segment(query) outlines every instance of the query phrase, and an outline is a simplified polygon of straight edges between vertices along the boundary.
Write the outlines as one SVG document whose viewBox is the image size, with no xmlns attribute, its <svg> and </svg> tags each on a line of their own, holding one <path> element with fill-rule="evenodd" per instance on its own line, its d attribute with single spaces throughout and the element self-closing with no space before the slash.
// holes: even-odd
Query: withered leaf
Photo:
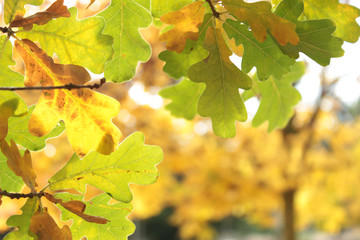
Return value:
<svg viewBox="0 0 360 240">
<path fill-rule="evenodd" d="M 116 100 L 112 98 L 88 89 L 59 89 L 57 90 L 49 90 L 43 91 L 29 122 L 29 132 L 36 136 L 43 136 L 52 130 L 60 120 L 64 120 L 66 127 L 69 141 L 76 153 L 80 156 L 85 156 L 90 150 L 95 150 L 103 154 L 109 154 L 115 150 L 120 140 L 121 134 L 118 128 L 112 123 L 111 119 L 117 115 L 120 109 L 120 103 Z M 69 65 L 57 64 L 40 48 L 30 40 L 15 41 L 15 47 L 24 61 L 25 65 L 25 86 L 33 86 L 40 83 L 43 86 L 56 86 L 68 84 L 82 85 L 90 80 L 90 75 L 83 67 L 70 64 Z"/>
<path fill-rule="evenodd" d="M 53 219 L 48 213 L 46 208 L 44 208 L 42 212 L 39 210 L 33 215 L 30 221 L 30 231 L 35 234 L 38 238 L 38 240 L 71 240 L 72 238 L 71 232 L 68 226 L 66 225 L 64 226 L 60 229 Z"/>
<path fill-rule="evenodd" d="M 66 209 L 82 218 L 83 219 L 88 222 L 91 222 L 99 224 L 105 224 L 110 221 L 106 219 L 101 217 L 93 216 L 85 214 L 84 212 L 86 208 L 86 204 L 80 201 L 76 200 L 69 201 L 67 202 L 63 202 L 62 199 L 57 199 L 49 193 L 45 193 L 45 197 L 50 201 L 56 204 L 60 204 L 62 206 Z"/>
<path fill-rule="evenodd" d="M 9 146 L 7 142 L 5 140 L 1 140 L 3 141 L 0 141 L 0 146 L 1 150 L 8 160 L 7 163 L 10 169 L 18 176 L 22 177 L 23 180 L 26 185 L 30 188 L 32 192 L 35 192 L 35 188 L 37 185 L 36 181 L 36 176 L 35 172 L 32 167 L 32 163 L 30 151 L 28 150 L 27 149 L 22 157 L 16 144 L 12 139 L 11 142 L 11 146 Z"/>
<path fill-rule="evenodd" d="M 178 11 L 170 12 L 162 16 L 160 19 L 163 23 L 174 25 L 174 28 L 160 35 L 159 39 L 162 41 L 167 41 L 166 46 L 168 50 L 175 51 L 179 53 L 183 51 L 185 47 L 187 39 L 197 40 L 198 36 L 199 27 L 202 23 L 205 11 L 205 9 L 203 6 L 203 2 L 199 1 L 188 5 Z"/>
<path fill-rule="evenodd" d="M 21 16 L 16 16 L 14 20 L 10 23 L 10 27 L 23 27 L 25 31 L 26 30 L 31 30 L 33 26 L 33 24 L 42 25 L 46 24 L 47 23 L 52 19 L 62 17 L 70 17 L 70 13 L 65 5 L 63 5 L 64 1 L 65 0 L 58 0 L 52 4 L 49 8 L 42 12 L 35 13 L 35 14 L 24 18 Z"/>
</svg>

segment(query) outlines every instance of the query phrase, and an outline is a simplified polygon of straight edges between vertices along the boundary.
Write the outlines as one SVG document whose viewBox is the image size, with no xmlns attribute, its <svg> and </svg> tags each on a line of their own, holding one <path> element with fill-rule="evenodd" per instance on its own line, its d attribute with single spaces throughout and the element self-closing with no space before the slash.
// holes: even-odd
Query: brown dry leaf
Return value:
<svg viewBox="0 0 360 240">
<path fill-rule="evenodd" d="M 168 50 L 175 51 L 179 53 L 183 51 L 185 47 L 187 39 L 197 40 L 198 36 L 199 27 L 202 23 L 205 11 L 205 9 L 203 6 L 203 2 L 198 1 L 193 3 L 192 3 L 177 11 L 174 11 L 163 15 L 160 19 L 163 23 L 175 25 L 172 29 L 160 35 L 159 40 L 167 42 L 166 46 Z"/>
<path fill-rule="evenodd" d="M 68 226 L 66 225 L 64 226 L 60 229 L 53 219 L 48 213 L 46 208 L 45 207 L 41 213 L 41 211 L 37 211 L 32 217 L 30 221 L 30 231 L 35 234 L 38 238 L 38 240 L 71 240 L 72 238 L 71 232 Z"/>
<path fill-rule="evenodd" d="M 87 5 L 87 9 L 96 1 L 94 0 L 90 0 L 90 2 L 88 6 Z"/>
<path fill-rule="evenodd" d="M 85 156 L 90 150 L 95 150 L 103 154 L 109 154 L 115 150 L 120 140 L 121 136 L 120 130 L 112 123 L 111 119 L 117 115 L 120 109 L 120 103 L 115 99 L 88 89 L 58 89 L 56 90 L 44 90 L 31 116 L 29 123 L 29 131 L 34 135 L 39 136 L 43 136 L 52 130 L 60 120 L 64 120 L 66 127 L 69 141 L 76 153 L 80 156 Z M 70 84 L 82 85 L 90 80 L 90 75 L 83 67 L 70 64 L 66 65 L 54 63 L 52 58 L 47 55 L 44 51 L 28 39 L 21 41 L 15 41 L 15 47 L 24 61 L 25 65 L 25 86 L 33 86 L 40 83 L 43 86 L 56 86 Z"/>
<path fill-rule="evenodd" d="M 22 157 L 21 155 L 18 148 L 16 144 L 12 139 L 11 141 L 11 145 L 10 147 L 6 141 L 7 140 L 3 140 L 1 141 L 0 142 L 0 146 L 1 150 L 8 160 L 7 163 L 10 169 L 18 176 L 22 177 L 23 180 L 26 185 L 30 188 L 32 192 L 35 192 L 35 188 L 37 185 L 36 181 L 36 176 L 35 172 L 32 167 L 32 163 L 30 151 L 28 150 L 27 149 Z"/>
<path fill-rule="evenodd" d="M 105 224 L 110 221 L 104 218 L 100 217 L 93 216 L 85 214 L 84 213 L 84 212 L 86 208 L 86 204 L 80 201 L 75 200 L 66 202 L 64 202 L 60 199 L 57 199 L 53 196 L 51 194 L 45 193 L 45 197 L 50 201 L 56 204 L 60 204 L 62 206 L 66 209 L 82 218 L 86 221 L 95 223 L 100 224 Z"/>
<path fill-rule="evenodd" d="M 271 3 L 263 1 L 252 3 L 247 3 L 242 0 L 223 0 L 222 2 L 225 8 L 232 14 L 240 21 L 246 21 L 249 25 L 256 39 L 260 42 L 265 42 L 267 35 L 268 30 L 276 39 L 280 44 L 284 46 L 288 43 L 295 45 L 297 45 L 299 41 L 299 38 L 295 30 L 296 26 L 294 23 L 275 14 L 271 10 Z"/>
<path fill-rule="evenodd" d="M 42 25 L 46 24 L 48 22 L 52 19 L 54 18 L 65 17 L 70 17 L 70 13 L 67 8 L 67 7 L 63 5 L 64 1 L 65 0 L 58 0 L 52 4 L 49 8 L 42 12 L 39 12 L 33 15 L 24 18 L 21 16 L 16 16 L 14 20 L 10 23 L 10 27 L 23 27 L 25 31 L 26 30 L 31 30 L 33 26 L 33 24 Z"/>
</svg>

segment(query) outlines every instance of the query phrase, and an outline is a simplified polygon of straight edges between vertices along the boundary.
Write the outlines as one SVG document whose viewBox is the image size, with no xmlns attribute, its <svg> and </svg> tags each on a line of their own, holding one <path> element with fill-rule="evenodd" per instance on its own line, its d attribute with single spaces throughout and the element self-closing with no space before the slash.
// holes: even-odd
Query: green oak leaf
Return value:
<svg viewBox="0 0 360 240">
<path fill-rule="evenodd" d="M 154 18 L 159 18 L 164 14 L 169 12 L 178 10 L 183 7 L 193 2 L 193 0 L 143 0 L 133 0 L 151 12 L 151 13 Z"/>
<path fill-rule="evenodd" d="M 356 20 L 360 15 L 360 9 L 357 8 L 348 4 L 343 4 L 339 3 L 339 0 L 304 0 L 305 9 L 303 14 L 309 19 L 330 19 L 335 22 L 336 26 L 335 36 L 337 36 L 348 42 L 353 43 L 357 41 L 360 35 L 360 27 Z"/>
<path fill-rule="evenodd" d="M 207 117 L 211 117 L 213 126 L 214 133 L 219 136 L 224 137 L 232 137 L 236 135 L 235 121 L 245 121 L 247 117 L 246 109 L 239 93 L 239 88 L 248 89 L 251 87 L 251 78 L 241 71 L 230 61 L 229 56 L 232 54 L 227 45 L 222 35 L 220 30 L 215 28 L 216 23 L 214 18 L 207 28 L 206 35 L 204 41 L 204 48 L 209 51 L 209 56 L 202 61 L 191 66 L 188 72 L 189 79 L 195 82 L 205 82 L 206 88 L 199 100 L 198 105 L 198 113 L 202 116 Z"/>
<path fill-rule="evenodd" d="M 197 106 L 199 99 L 205 88 L 206 85 L 193 82 L 186 78 L 184 78 L 178 83 L 172 86 L 163 89 L 158 93 L 161 97 L 170 99 L 173 101 L 164 107 L 171 112 L 171 114 L 177 117 L 184 118 L 190 120 L 194 118 L 197 112 Z"/>
<path fill-rule="evenodd" d="M 113 53 L 112 44 L 112 37 L 104 35 L 102 33 L 105 23 L 103 18 L 99 17 L 89 17 L 80 21 L 76 20 L 77 12 L 76 8 L 70 8 L 71 18 L 60 18 L 51 20 L 50 22 L 44 25 L 36 25 L 29 31 L 21 31 L 16 35 L 21 38 L 25 38 L 39 42 L 41 46 L 47 53 L 50 56 L 56 53 L 62 64 L 71 64 L 80 65 L 87 68 L 91 71 L 98 74 L 104 71 L 105 62 L 112 58 Z"/>
<path fill-rule="evenodd" d="M 290 71 L 290 66 L 294 64 L 295 60 L 291 58 L 284 54 L 273 39 L 268 36 L 265 41 L 261 43 L 257 41 L 247 26 L 244 25 L 239 22 L 228 19 L 223 26 L 225 31 L 230 39 L 234 38 L 237 45 L 243 44 L 244 50 L 241 66 L 242 70 L 248 73 L 255 66 L 257 70 L 257 76 L 261 81 L 268 79 L 272 74 L 275 78 L 279 79 L 286 73 Z"/>
<path fill-rule="evenodd" d="M 303 52 L 319 64 L 325 66 L 329 64 L 332 57 L 339 57 L 343 56 L 344 52 L 341 47 L 343 43 L 343 40 L 337 37 L 332 36 L 332 35 L 336 28 L 335 24 L 329 19 L 316 20 L 312 20 L 301 22 L 297 20 L 300 16 L 304 9 L 304 5 L 302 0 L 283 0 L 278 6 L 275 11 L 276 14 L 289 20 L 296 24 L 296 31 L 300 39 L 298 45 L 287 44 L 286 46 L 279 46 L 283 52 L 294 58 L 299 58 L 299 52 Z"/>
<path fill-rule="evenodd" d="M 22 75 L 14 71 L 9 68 L 9 65 L 15 65 L 15 63 L 12 59 L 12 45 L 7 36 L 3 35 L 4 36 L 0 36 L 0 82 L 1 86 L 23 86 L 24 78 Z"/>
<path fill-rule="evenodd" d="M 9 192 L 19 192 L 24 185 L 22 178 L 18 176 L 8 167 L 7 163 L 7 159 L 5 155 L 0 151 L 0 189 L 5 190 Z"/>
<path fill-rule="evenodd" d="M 87 202 L 84 202 L 87 206 L 84 213 L 90 215 L 102 217 L 111 221 L 105 224 L 97 224 L 88 222 L 64 208 L 60 206 L 62 213 L 61 217 L 63 221 L 73 220 L 73 223 L 70 228 L 72 233 L 73 239 L 81 239 L 86 236 L 89 239 L 123 240 L 127 240 L 127 236 L 131 235 L 135 230 L 135 225 L 125 217 L 132 211 L 132 207 L 131 203 L 123 203 L 121 202 L 109 205 L 111 197 L 106 194 L 102 194 L 91 199 Z M 73 195 L 61 193 L 55 196 L 65 201 L 73 201 L 71 200 L 83 201 L 83 196 L 79 195 Z"/>
<path fill-rule="evenodd" d="M 25 115 L 28 111 L 27 105 L 26 104 L 18 95 L 13 92 L 9 91 L 0 91 L 0 140 L 4 139 L 7 135 L 8 131 L 8 121 L 9 117 L 20 117 Z"/>
<path fill-rule="evenodd" d="M 105 77 L 108 81 L 121 82 L 131 79 L 135 74 L 136 67 L 140 61 L 147 61 L 151 55 L 151 50 L 150 46 L 142 37 L 139 32 L 139 28 L 146 28 L 151 24 L 152 20 L 150 13 L 144 8 L 139 5 L 132 0 L 120 0 L 116 1 L 112 1 L 109 7 L 98 15 L 104 17 L 106 22 L 104 33 L 111 35 L 114 39 L 113 45 L 115 52 L 113 58 L 106 64 L 105 71 Z"/>
<path fill-rule="evenodd" d="M 291 71 L 287 74 L 283 76 L 281 80 L 270 78 L 266 81 L 261 82 L 255 78 L 254 81 L 257 82 L 257 87 L 261 97 L 260 105 L 258 110 L 254 117 L 252 123 L 254 127 L 260 126 L 263 122 L 268 121 L 268 130 L 271 131 L 277 128 L 281 128 L 285 127 L 289 120 L 294 114 L 294 106 L 301 100 L 301 96 L 299 92 L 291 85 L 300 79 L 305 72 L 305 64 L 302 62 L 298 62 L 291 67 Z"/>
<path fill-rule="evenodd" d="M 180 53 L 173 51 L 165 50 L 159 54 L 159 59 L 166 62 L 162 70 L 167 73 L 172 77 L 176 79 L 179 79 L 184 76 L 187 76 L 187 73 L 190 66 L 206 58 L 209 53 L 200 45 L 190 40 L 188 40 L 185 47 L 184 51 Z"/>
<path fill-rule="evenodd" d="M 50 188 L 54 190 L 73 188 L 84 193 L 86 184 L 92 185 L 107 193 L 117 200 L 124 202 L 130 202 L 133 197 L 129 188 L 129 183 L 142 184 L 150 184 L 156 181 L 159 175 L 155 165 L 162 160 L 163 155 L 160 147 L 154 146 L 144 145 L 144 135 L 140 132 L 136 132 L 124 140 L 119 146 L 118 150 L 106 156 L 96 152 L 91 152 L 81 160 L 77 155 L 74 155 L 64 167 L 49 180 Z"/>
<path fill-rule="evenodd" d="M 4 21 L 7 25 L 8 24 L 14 19 L 16 15 L 23 16 L 25 13 L 24 5 L 27 4 L 35 5 L 37 6 L 42 4 L 44 0 L 6 0 L 4 6 Z"/>
<path fill-rule="evenodd" d="M 7 221 L 7 225 L 9 226 L 18 227 L 18 230 L 9 233 L 5 236 L 4 240 L 28 240 L 33 239 L 35 238 L 31 236 L 28 234 L 33 234 L 29 231 L 30 225 L 30 220 L 36 210 L 37 210 L 38 206 L 38 198 L 28 198 L 28 199 L 25 204 L 21 209 L 23 214 L 19 215 L 11 216 Z"/>
<path fill-rule="evenodd" d="M 32 113 L 36 105 L 32 105 L 34 106 L 29 107 L 29 111 L 26 116 L 20 117 L 10 117 L 8 123 L 8 134 L 6 140 L 10 141 L 12 138 L 15 142 L 23 147 L 32 151 L 38 151 L 46 147 L 46 139 L 52 138 L 58 136 L 65 130 L 65 126 L 63 121 L 60 121 L 53 130 L 44 136 L 40 137 L 37 137 L 29 133 L 28 124 Z"/>
</svg>

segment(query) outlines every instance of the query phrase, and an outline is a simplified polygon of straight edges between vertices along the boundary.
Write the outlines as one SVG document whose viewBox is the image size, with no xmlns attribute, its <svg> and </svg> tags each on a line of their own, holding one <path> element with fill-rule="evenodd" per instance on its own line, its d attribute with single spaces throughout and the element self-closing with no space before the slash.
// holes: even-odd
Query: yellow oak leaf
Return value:
<svg viewBox="0 0 360 240">
<path fill-rule="evenodd" d="M 285 46 L 288 42 L 294 45 L 297 45 L 299 41 L 299 38 L 295 30 L 296 26 L 294 23 L 275 14 L 271 10 L 271 5 L 269 2 L 261 1 L 253 3 L 247 3 L 242 0 L 223 0 L 222 2 L 225 8 L 240 21 L 246 21 L 249 25 L 256 39 L 260 42 L 265 42 L 267 35 L 267 31 L 269 31 L 281 45 Z"/>
<path fill-rule="evenodd" d="M 167 41 L 166 46 L 168 50 L 175 51 L 179 53 L 183 51 L 185 47 L 187 39 L 197 40 L 198 36 L 199 29 L 198 28 L 202 23 L 205 11 L 205 9 L 203 6 L 203 2 L 197 1 L 182 8 L 182 9 L 165 14 L 159 18 L 164 23 L 174 25 L 174 28 L 160 35 L 159 39 L 162 41 Z"/>
<path fill-rule="evenodd" d="M 72 235 L 70 230 L 68 226 L 66 225 L 65 225 L 60 229 L 53 219 L 48 213 L 47 209 L 45 208 L 44 207 L 43 211 L 39 210 L 31 217 L 30 222 L 30 231 L 36 235 L 38 240 L 70 240 L 72 239 Z"/>
<path fill-rule="evenodd" d="M 52 4 L 49 8 L 42 12 L 35 13 L 35 14 L 24 18 L 21 16 L 16 16 L 14 20 L 10 23 L 10 27 L 22 27 L 26 30 L 31 30 L 33 26 L 33 24 L 42 25 L 48 23 L 51 19 L 55 18 L 64 17 L 70 17 L 70 13 L 65 5 L 63 5 L 64 1 L 65 0 L 58 0 Z"/>
<path fill-rule="evenodd" d="M 9 146 L 5 139 L 1 141 L 0 142 L 0 146 L 1 150 L 6 157 L 7 159 L 7 163 L 10 169 L 18 176 L 22 177 L 23 180 L 26 185 L 30 188 L 32 192 L 35 192 L 35 188 L 37 185 L 36 181 L 36 176 L 35 172 L 32 167 L 31 153 L 27 149 L 22 157 L 21 155 L 18 148 L 16 144 L 12 139 L 11 142 L 11 146 Z"/>
<path fill-rule="evenodd" d="M 66 127 L 69 141 L 76 153 L 80 156 L 85 156 L 90 150 L 95 150 L 103 154 L 110 154 L 117 147 L 121 137 L 121 131 L 112 123 L 111 119 L 117 115 L 120 109 L 120 103 L 115 99 L 88 89 L 58 89 L 56 90 L 44 90 L 31 116 L 29 123 L 29 132 L 36 136 L 43 136 L 53 129 L 60 120 L 64 120 Z M 43 86 L 56 86 L 70 84 L 82 85 L 90 80 L 90 75 L 83 67 L 70 64 L 66 65 L 54 63 L 53 59 L 46 54 L 43 50 L 30 40 L 25 39 L 15 41 L 15 47 L 25 63 L 25 86 L 33 86 L 40 83 Z"/>
</svg>

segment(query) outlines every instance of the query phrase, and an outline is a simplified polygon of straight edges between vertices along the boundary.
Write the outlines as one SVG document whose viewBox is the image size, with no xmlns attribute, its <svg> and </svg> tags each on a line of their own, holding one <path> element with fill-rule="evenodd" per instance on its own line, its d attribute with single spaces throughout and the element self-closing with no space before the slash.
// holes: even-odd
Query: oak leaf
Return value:
<svg viewBox="0 0 360 240">
<path fill-rule="evenodd" d="M 36 13 L 33 15 L 24 18 L 21 16 L 16 16 L 14 20 L 10 23 L 10 27 L 23 27 L 24 30 L 31 30 L 33 26 L 33 24 L 42 25 L 46 24 L 47 23 L 51 20 L 55 18 L 64 17 L 70 17 L 70 13 L 67 8 L 67 7 L 63 5 L 64 1 L 65 0 L 58 0 L 52 4 L 46 11 Z"/>
<path fill-rule="evenodd" d="M 249 25 L 257 41 L 262 42 L 266 41 L 267 35 L 267 30 L 271 33 L 281 45 L 286 45 L 287 43 L 291 43 L 294 45 L 298 44 L 299 38 L 295 30 L 296 27 L 295 24 L 288 20 L 278 16 L 271 11 L 271 4 L 265 1 L 261 1 L 253 3 L 247 3 L 242 0 L 223 0 L 222 2 L 225 8 L 240 21 L 246 21 Z"/>
<path fill-rule="evenodd" d="M 44 0 L 6 0 L 4 4 L 4 22 L 7 24 L 11 23 L 14 20 L 15 16 L 23 16 L 25 13 L 24 5 L 27 4 L 36 5 L 40 5 L 42 4 Z"/>
<path fill-rule="evenodd" d="M 36 235 L 38 240 L 71 240 L 72 238 L 71 232 L 68 226 L 66 225 L 65 225 L 60 229 L 53 219 L 48 213 L 46 208 L 44 208 L 43 211 L 38 210 L 31 218 L 30 223 L 30 231 Z"/>
<path fill-rule="evenodd" d="M 198 113 L 202 116 L 207 117 L 211 117 L 214 131 L 216 135 L 223 137 L 232 137 L 236 135 L 235 120 L 244 121 L 248 118 L 244 103 L 239 93 L 239 88 L 248 89 L 252 86 L 250 77 L 236 67 L 229 59 L 232 53 L 229 49 L 223 37 L 220 29 L 216 28 L 216 24 L 215 20 L 210 20 L 207 29 L 203 48 L 209 51 L 209 56 L 202 61 L 191 66 L 188 72 L 188 77 L 195 82 L 202 82 L 206 84 L 205 90 L 199 99 L 198 108 Z"/>
<path fill-rule="evenodd" d="M 96 150 L 101 153 L 108 154 L 112 152 L 117 146 L 121 136 L 119 129 L 110 120 L 117 115 L 119 111 L 120 105 L 118 101 L 89 89 L 60 89 L 43 91 L 41 96 L 29 121 L 29 132 L 37 136 L 43 136 L 52 130 L 61 119 L 64 120 L 67 131 L 69 141 L 78 155 L 83 156 L 92 150 Z M 90 75 L 83 67 L 69 64 L 69 65 L 56 64 L 46 53 L 35 44 L 29 40 L 26 39 L 22 41 L 15 41 L 15 47 L 24 61 L 25 65 L 25 86 L 33 86 L 39 83 L 43 86 L 56 86 L 68 84 L 75 84 L 80 85 L 84 84 L 90 80 Z"/>
<path fill-rule="evenodd" d="M 3 139 L 0 143 L 0 146 L 1 150 L 6 157 L 8 161 L 7 162 L 9 168 L 18 176 L 22 177 L 23 180 L 26 185 L 30 188 L 32 192 L 35 192 L 35 187 L 37 186 L 36 179 L 36 175 L 34 170 L 32 167 L 31 153 L 27 149 L 22 157 L 16 144 L 12 139 L 11 142 L 11 146 L 9 146 L 7 142 Z"/>
<path fill-rule="evenodd" d="M 62 201 L 62 199 L 57 199 L 53 196 L 47 193 L 45 193 L 45 197 L 50 201 L 56 204 L 59 204 L 69 211 L 77 215 L 83 219 L 88 222 L 91 222 L 99 224 L 105 224 L 110 221 L 104 218 L 88 215 L 84 213 L 84 212 L 86 208 L 86 204 L 81 201 L 75 200 L 68 201 L 66 202 Z"/>
<path fill-rule="evenodd" d="M 205 9 L 203 6 L 203 2 L 198 1 L 193 3 L 192 3 L 177 11 L 171 12 L 161 16 L 160 20 L 164 23 L 174 25 L 174 28 L 164 33 L 159 36 L 159 40 L 167 42 L 166 46 L 168 50 L 175 51 L 179 53 L 183 51 L 185 47 L 187 39 L 196 40 L 198 36 L 199 29 L 198 28 L 202 23 L 205 11 Z"/>
</svg>

